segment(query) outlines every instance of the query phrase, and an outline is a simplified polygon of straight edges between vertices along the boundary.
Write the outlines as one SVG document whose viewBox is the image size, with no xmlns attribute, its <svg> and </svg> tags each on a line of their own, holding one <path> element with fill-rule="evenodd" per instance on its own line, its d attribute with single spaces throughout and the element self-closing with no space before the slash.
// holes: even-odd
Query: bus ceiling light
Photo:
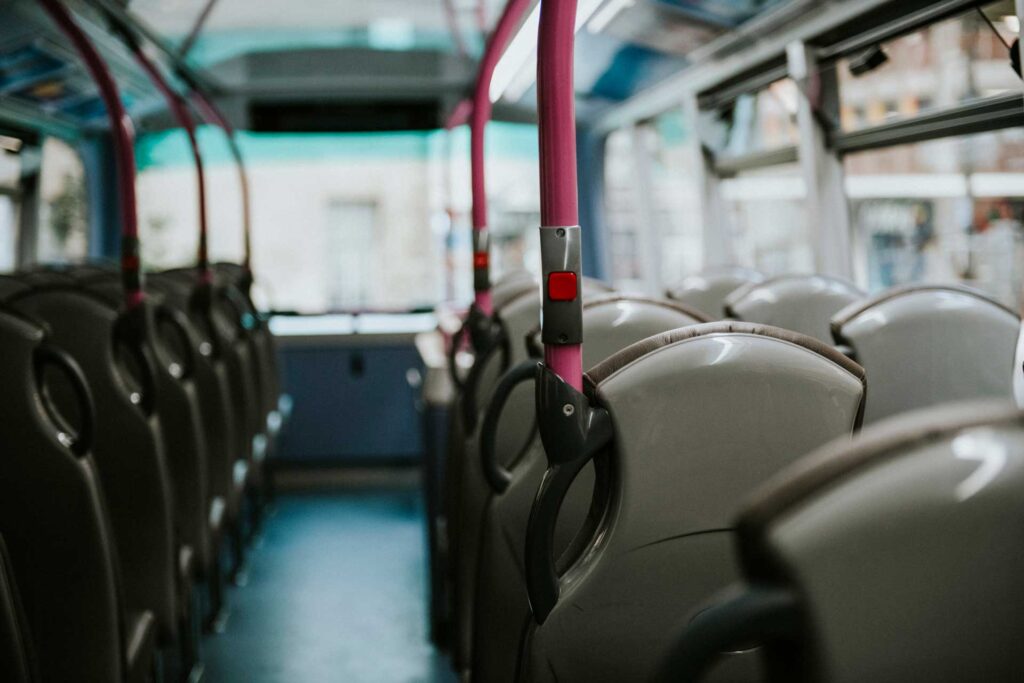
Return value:
<svg viewBox="0 0 1024 683">
<path fill-rule="evenodd" d="M 489 92 L 491 101 L 495 103 L 507 95 L 511 101 L 518 101 L 534 83 L 536 76 L 537 40 L 540 15 L 540 2 L 538 2 L 527 17 L 497 64 L 492 79 Z M 606 2 L 606 0 L 579 0 L 579 6 L 574 31 L 578 32 Z M 623 0 L 608 0 L 608 5 L 618 3 Z M 634 0 L 627 0 L 631 5 Z"/>
</svg>

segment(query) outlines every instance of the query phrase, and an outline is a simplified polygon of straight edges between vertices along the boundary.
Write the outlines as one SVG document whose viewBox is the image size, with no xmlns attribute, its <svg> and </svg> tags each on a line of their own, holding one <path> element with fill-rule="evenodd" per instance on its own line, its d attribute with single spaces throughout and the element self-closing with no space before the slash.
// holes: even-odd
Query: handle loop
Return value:
<svg viewBox="0 0 1024 683">
<path fill-rule="evenodd" d="M 509 398 L 516 387 L 526 381 L 536 377 L 537 360 L 526 360 L 511 369 L 504 375 L 496 388 L 486 412 L 481 428 L 480 439 L 480 452 L 483 471 L 486 479 L 494 492 L 499 494 L 504 492 L 511 482 L 511 473 L 498 461 L 496 443 L 499 420 Z"/>
<path fill-rule="evenodd" d="M 558 572 L 554 550 L 555 531 L 560 509 L 572 483 L 583 468 L 597 453 L 611 442 L 614 433 L 610 415 L 602 408 L 591 407 L 588 397 L 570 385 L 546 365 L 538 364 L 536 386 L 538 426 L 549 464 L 532 507 L 528 523 L 525 558 L 527 590 L 535 621 L 542 625 L 559 599 L 561 577 Z"/>
<path fill-rule="evenodd" d="M 34 356 L 35 368 L 39 391 L 43 398 L 43 406 L 50 420 L 67 439 L 57 438 L 76 455 L 83 456 L 90 452 L 94 444 L 95 406 L 91 392 L 83 372 L 75 360 L 67 352 L 47 342 L 36 348 Z M 81 422 L 76 434 L 62 416 L 49 395 L 44 382 L 44 371 L 47 366 L 52 366 L 64 375 L 75 397 Z"/>
</svg>

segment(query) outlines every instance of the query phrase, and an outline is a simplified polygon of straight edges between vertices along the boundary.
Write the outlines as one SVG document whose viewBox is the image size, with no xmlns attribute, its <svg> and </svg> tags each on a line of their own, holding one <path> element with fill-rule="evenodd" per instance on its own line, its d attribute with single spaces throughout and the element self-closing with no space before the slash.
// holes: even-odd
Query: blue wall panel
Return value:
<svg viewBox="0 0 1024 683">
<path fill-rule="evenodd" d="M 281 345 L 280 360 L 284 389 L 294 400 L 292 416 L 282 436 L 276 457 L 281 460 L 341 464 L 365 464 L 420 460 L 423 451 L 422 420 L 419 410 L 419 387 L 409 386 L 409 370 L 415 370 L 414 377 L 422 377 L 422 363 L 411 340 L 406 344 L 361 346 L 356 343 L 290 346 Z"/>
</svg>

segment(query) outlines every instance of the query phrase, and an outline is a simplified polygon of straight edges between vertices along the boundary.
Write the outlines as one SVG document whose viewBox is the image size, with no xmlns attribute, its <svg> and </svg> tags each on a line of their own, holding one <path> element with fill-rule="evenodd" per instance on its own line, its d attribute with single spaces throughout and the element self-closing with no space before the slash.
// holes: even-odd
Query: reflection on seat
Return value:
<svg viewBox="0 0 1024 683">
<path fill-rule="evenodd" d="M 865 423 L 871 423 L 900 413 L 941 403 L 990 397 L 1011 398 L 1015 344 L 1021 321 L 1016 314 L 983 294 L 964 287 L 946 286 L 915 286 L 887 291 L 866 302 L 854 304 L 838 313 L 831 321 L 835 343 L 848 346 L 856 359 L 868 372 L 870 391 L 866 406 Z"/>
<path fill-rule="evenodd" d="M 830 320 L 838 311 L 865 296 L 856 286 L 844 280 L 820 275 L 791 275 L 771 279 L 761 283 L 741 288 L 727 298 L 725 304 L 727 315 L 735 319 L 775 326 L 810 336 L 826 343 L 831 343 Z"/>
<path fill-rule="evenodd" d="M 33 671 L 35 663 L 31 659 L 28 630 L 12 568 L 2 536 L 0 536 L 0 679 L 9 683 L 33 683 L 38 677 Z"/>
<path fill-rule="evenodd" d="M 469 584 L 460 588 L 472 602 L 472 675 L 475 681 L 514 681 L 517 649 L 522 628 L 530 616 L 523 571 L 523 549 L 530 507 L 546 465 L 542 443 L 535 435 L 525 448 L 501 439 L 501 430 L 510 422 L 519 422 L 531 430 L 535 420 L 534 378 L 536 364 L 526 364 L 521 382 L 499 406 L 497 395 L 482 429 L 497 427 L 493 448 L 480 448 L 480 454 L 490 462 L 476 461 L 473 471 L 480 504 L 470 512 L 476 515 L 477 541 L 468 564 L 473 574 L 459 578 Z M 583 307 L 584 334 L 590 341 L 584 348 L 584 362 L 592 365 L 627 346 L 651 335 L 707 321 L 701 313 L 676 303 L 639 297 L 610 295 L 586 301 Z M 583 525 L 595 483 L 591 467 L 581 473 L 563 505 L 555 546 L 561 552 Z M 481 469 L 501 469 L 500 476 L 485 478 Z M 500 420 L 492 420 L 492 413 L 500 409 Z"/>
<path fill-rule="evenodd" d="M 741 287 L 763 282 L 765 278 L 760 272 L 742 267 L 723 267 L 710 269 L 686 278 L 678 285 L 668 289 L 666 295 L 671 299 L 693 307 L 717 320 L 725 316 L 724 304 L 728 296 Z"/>
<path fill-rule="evenodd" d="M 735 322 L 698 325 L 648 339 L 617 353 L 591 370 L 587 377 L 591 402 L 607 410 L 615 429 L 611 443 L 594 457 L 600 485 L 592 514 L 597 523 L 584 544 L 578 545 L 567 568 L 553 577 L 554 587 L 545 586 L 545 565 L 553 556 L 550 542 L 539 535 L 551 524 L 540 517 L 558 509 L 549 504 L 543 484 L 531 515 L 526 561 L 530 599 L 536 622 L 525 639 L 520 662 L 526 681 L 578 680 L 597 681 L 649 680 L 668 645 L 678 618 L 738 575 L 733 553 L 732 519 L 745 495 L 804 453 L 856 429 L 865 394 L 863 370 L 837 351 L 803 335 L 761 325 Z M 729 678 L 749 681 L 756 674 L 755 657 L 740 657 Z"/>
<path fill-rule="evenodd" d="M 715 600 L 706 612 L 681 628 L 684 634 L 664 672 L 664 680 L 692 681 L 739 638 L 763 643 L 772 681 L 812 680 L 829 682 L 934 680 L 1019 681 L 1024 671 L 1018 652 L 1024 560 L 1019 541 L 1024 515 L 1024 415 L 1006 402 L 976 402 L 928 409 L 877 424 L 855 440 L 832 443 L 773 482 L 746 508 L 739 521 L 744 584 Z"/>
</svg>

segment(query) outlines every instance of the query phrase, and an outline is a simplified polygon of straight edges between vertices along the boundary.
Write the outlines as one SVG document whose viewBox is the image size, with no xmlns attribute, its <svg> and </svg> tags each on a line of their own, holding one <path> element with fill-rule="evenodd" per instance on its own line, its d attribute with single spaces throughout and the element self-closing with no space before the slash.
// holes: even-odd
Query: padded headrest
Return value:
<svg viewBox="0 0 1024 683">
<path fill-rule="evenodd" d="M 861 366 L 832 347 L 811 337 L 787 330 L 767 325 L 737 321 L 720 321 L 676 329 L 641 341 L 611 356 L 587 372 L 586 379 L 591 386 L 596 387 L 622 368 L 659 349 L 694 338 L 718 334 L 736 333 L 763 336 L 785 341 L 800 346 L 829 360 L 852 374 L 863 383 L 865 379 L 865 371 Z"/>
<path fill-rule="evenodd" d="M 497 313 L 514 302 L 522 297 L 529 295 L 539 296 L 537 283 L 531 279 L 525 279 L 523 280 L 516 280 L 505 285 L 500 289 L 492 289 L 494 297 L 493 300 L 494 311 Z"/>
<path fill-rule="evenodd" d="M 732 315 L 730 308 L 741 303 L 746 298 L 756 291 L 779 286 L 793 282 L 823 282 L 847 290 L 858 295 L 864 295 L 853 283 L 843 279 L 825 275 L 815 274 L 790 274 L 770 278 L 761 282 L 755 283 L 740 287 L 726 298 L 725 305 L 728 314 Z"/>
<path fill-rule="evenodd" d="M 725 280 L 750 283 L 760 283 L 765 281 L 765 276 L 758 271 L 738 266 L 723 266 L 704 270 L 684 278 L 681 283 L 668 289 L 667 293 L 671 295 L 676 292 L 692 289 L 705 289 L 719 281 Z"/>
<path fill-rule="evenodd" d="M 951 292 L 972 297 L 998 308 L 1019 319 L 1018 314 L 1002 303 L 979 290 L 961 285 L 950 284 L 946 285 L 938 284 L 934 285 L 913 285 L 891 288 L 870 299 L 856 302 L 840 310 L 833 318 L 831 322 L 831 327 L 834 333 L 838 334 L 843 326 L 864 313 L 877 306 L 900 297 L 927 292 Z"/>
<path fill-rule="evenodd" d="M 882 421 L 861 433 L 856 440 L 841 439 L 826 445 L 777 475 L 756 492 L 739 519 L 738 527 L 744 538 L 758 539 L 773 521 L 808 497 L 867 467 L 908 452 L 915 446 L 942 439 L 962 430 L 976 427 L 1024 423 L 1024 413 L 1006 401 L 977 401 L 921 410 Z"/>
<path fill-rule="evenodd" d="M 672 300 L 634 295 L 612 293 L 584 299 L 582 307 L 584 311 L 617 303 L 628 303 L 641 304 L 663 308 L 692 318 L 699 323 L 706 323 L 715 320 L 702 312 L 692 307 Z M 543 345 L 540 340 L 541 330 L 540 323 L 526 335 L 526 344 L 532 356 L 540 358 L 543 354 Z"/>
</svg>

